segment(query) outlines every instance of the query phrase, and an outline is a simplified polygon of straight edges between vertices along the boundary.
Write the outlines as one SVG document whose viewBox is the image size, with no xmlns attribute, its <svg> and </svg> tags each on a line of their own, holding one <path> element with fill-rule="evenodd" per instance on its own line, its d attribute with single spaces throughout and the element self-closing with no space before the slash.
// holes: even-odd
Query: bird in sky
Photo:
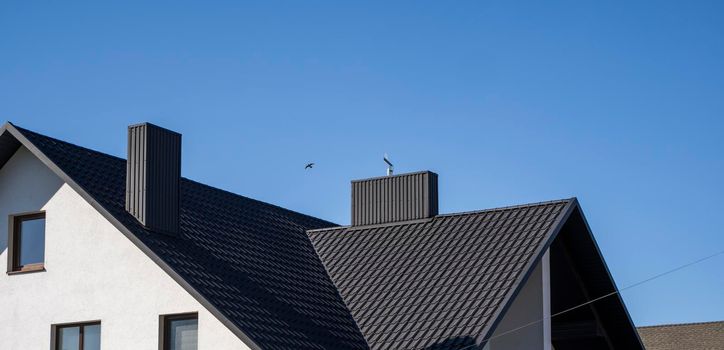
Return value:
<svg viewBox="0 0 724 350">
<path fill-rule="evenodd" d="M 313 163 L 310 163 L 306 164 L 305 169 L 305 170 L 308 169 L 312 169 L 314 167 L 315 163 L 311 162 Z"/>
</svg>

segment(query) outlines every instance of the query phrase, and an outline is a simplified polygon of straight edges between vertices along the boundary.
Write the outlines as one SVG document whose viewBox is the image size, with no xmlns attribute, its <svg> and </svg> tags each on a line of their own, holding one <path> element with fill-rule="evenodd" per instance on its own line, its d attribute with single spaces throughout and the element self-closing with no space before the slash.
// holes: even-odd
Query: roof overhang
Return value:
<svg viewBox="0 0 724 350">
<path fill-rule="evenodd" d="M 635 349 L 643 349 L 642 343 L 598 246 L 577 199 L 573 198 L 547 234 L 543 244 L 538 247 L 534 256 L 527 264 L 523 273 L 515 283 L 516 288 L 512 288 L 495 314 L 493 321 L 483 332 L 477 341 L 481 349 L 494 334 L 496 329 L 527 281 L 536 266 L 554 242 L 559 242 L 566 246 L 571 262 L 579 272 L 591 300 L 606 295 L 611 295 L 596 302 L 591 306 L 597 308 L 600 320 L 606 328 L 610 341 L 616 348 Z"/>
</svg>

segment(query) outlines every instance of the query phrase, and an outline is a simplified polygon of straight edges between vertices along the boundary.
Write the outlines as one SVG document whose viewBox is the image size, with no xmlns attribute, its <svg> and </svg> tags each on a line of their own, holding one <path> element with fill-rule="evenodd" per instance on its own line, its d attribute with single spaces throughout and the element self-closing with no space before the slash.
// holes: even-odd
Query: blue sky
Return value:
<svg viewBox="0 0 724 350">
<path fill-rule="evenodd" d="M 655 274 L 724 249 L 724 230 L 721 225 L 724 201 L 724 3 L 716 1 L 593 2 L 429 1 L 391 2 L 287 1 L 201 1 L 117 2 L 3 1 L 0 5 L 0 119 L 124 158 L 126 125 L 147 120 L 183 133 L 183 176 L 343 224 L 349 223 L 349 180 L 385 174 L 381 155 L 388 152 L 399 172 L 429 169 L 440 173 L 441 212 L 454 212 L 578 196 L 618 286 L 624 287 Z M 724 255 L 623 293 L 630 312 L 637 325 L 724 319 Z M 303 171 L 305 162 L 317 162 L 313 171 Z"/>
</svg>

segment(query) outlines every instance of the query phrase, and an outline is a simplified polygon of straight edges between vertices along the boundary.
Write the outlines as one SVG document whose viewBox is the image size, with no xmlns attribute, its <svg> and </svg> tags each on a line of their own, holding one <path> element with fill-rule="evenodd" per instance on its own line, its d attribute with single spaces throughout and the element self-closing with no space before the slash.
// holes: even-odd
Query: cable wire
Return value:
<svg viewBox="0 0 724 350">
<path fill-rule="evenodd" d="M 483 339 L 480 344 L 472 344 L 456 349 L 459 350 L 463 350 L 482 345 L 492 339 L 516 332 L 520 330 L 552 318 L 569 312 L 591 304 L 606 298 L 619 294 L 623 291 L 645 284 L 659 278 L 686 268 L 713 258 L 719 255 L 724 254 L 724 250 L 718 252 L 690 262 L 650 277 L 625 287 L 593 299 L 581 304 L 569 308 L 553 314 L 550 316 L 539 319 L 509 330 L 499 334 Z"/>
</svg>

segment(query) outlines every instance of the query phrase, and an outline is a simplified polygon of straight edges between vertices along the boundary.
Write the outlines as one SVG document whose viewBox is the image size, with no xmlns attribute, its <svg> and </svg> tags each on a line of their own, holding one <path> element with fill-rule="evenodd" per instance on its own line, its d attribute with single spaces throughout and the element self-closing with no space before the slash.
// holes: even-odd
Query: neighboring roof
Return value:
<svg viewBox="0 0 724 350">
<path fill-rule="evenodd" d="M 575 199 L 550 202 L 452 215 L 442 215 L 426 220 L 359 227 L 341 227 L 307 232 L 317 251 L 372 349 L 423 349 L 454 350 L 480 342 L 493 326 L 506 302 L 511 298 L 546 247 L 551 237 L 576 204 Z"/>
<path fill-rule="evenodd" d="M 366 349 L 367 345 L 304 232 L 309 229 L 334 226 L 328 222 L 201 184 L 184 178 L 180 185 L 180 238 L 147 231 L 124 207 L 126 167 L 125 160 L 38 134 L 7 123 L 0 131 L 0 167 L 22 143 L 74 188 L 145 252 L 251 347 L 267 349 Z"/>
<path fill-rule="evenodd" d="M 715 322 L 711 322 L 680 324 L 659 325 L 655 326 L 638 327 L 638 331 L 647 350 L 678 350 L 682 349 L 691 350 L 719 350 L 724 349 L 724 321 L 719 321 Z"/>
</svg>

